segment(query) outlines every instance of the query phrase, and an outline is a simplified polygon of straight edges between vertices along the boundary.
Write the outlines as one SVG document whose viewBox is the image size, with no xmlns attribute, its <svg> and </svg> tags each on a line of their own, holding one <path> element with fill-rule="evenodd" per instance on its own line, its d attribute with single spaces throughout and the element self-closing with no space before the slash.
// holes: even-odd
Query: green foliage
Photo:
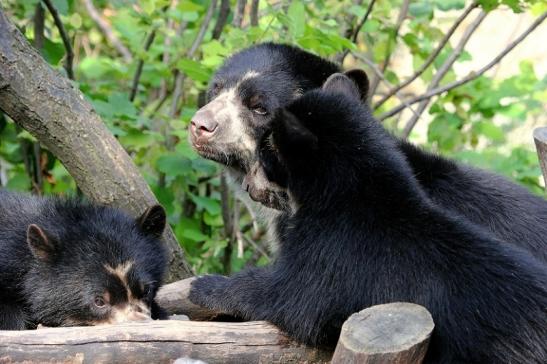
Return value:
<svg viewBox="0 0 547 364">
<path fill-rule="evenodd" d="M 82 2 L 71 0 L 53 0 L 74 45 L 76 83 L 109 128 L 130 154 L 159 200 L 166 208 L 170 222 L 191 263 L 199 273 L 236 271 L 246 264 L 263 264 L 268 261 L 247 240 L 254 241 L 266 251 L 264 232 L 253 227 L 251 218 L 243 206 L 239 206 L 238 235 L 232 238 L 224 228 L 220 173 L 218 164 L 199 158 L 188 143 L 187 126 L 213 72 L 227 56 L 247 46 L 264 41 L 288 42 L 333 59 L 345 50 L 358 51 L 380 66 L 385 57 L 401 50 L 409 53 L 414 69 L 418 69 L 445 35 L 447 14 L 454 18 L 470 3 L 464 0 L 417 0 L 410 3 L 408 16 L 398 34 L 395 23 L 403 0 L 377 1 L 355 44 L 349 40 L 353 27 L 364 16 L 368 2 L 360 6 L 349 0 L 261 1 L 258 26 L 250 26 L 246 15 L 242 29 L 231 25 L 230 15 L 219 39 L 212 39 L 212 31 L 218 18 L 217 10 L 196 53 L 189 57 L 188 51 L 200 30 L 210 3 L 206 0 L 122 0 L 93 2 L 133 57 L 131 62 L 125 61 L 91 19 Z M 531 63 L 523 61 L 519 74 L 503 80 L 483 77 L 435 98 L 428 112 L 425 147 L 473 164 L 502 173 L 541 194 L 539 166 L 532 147 L 508 139 L 513 130 L 544 114 L 547 97 L 547 76 L 538 76 Z M 0 183 L 12 189 L 61 194 L 75 192 L 75 184 L 59 161 L 44 149 L 37 159 L 33 151 L 34 140 L 5 117 L 0 116 Z M 33 18 L 38 0 L 7 0 L 2 6 L 30 40 L 35 39 Z M 53 67 L 62 70 L 65 51 L 59 33 L 47 11 L 45 39 L 41 53 Z M 480 0 L 479 4 L 488 12 L 501 6 L 516 12 L 528 11 L 536 16 L 547 9 L 544 0 Z M 427 85 L 453 49 L 448 45 L 418 80 Z M 145 61 L 135 100 L 128 100 L 139 58 Z M 387 67 L 384 77 L 393 85 L 407 78 L 398 69 Z M 180 100 L 173 100 L 176 75 L 185 74 Z M 348 67 L 363 67 L 373 76 L 371 69 L 349 55 L 344 63 Z M 381 113 L 399 103 L 394 96 L 376 112 Z M 148 50 L 144 49 L 145 38 L 155 31 L 154 41 Z M 464 51 L 456 63 L 468 62 L 474 56 Z M 456 74 L 451 70 L 444 78 L 442 84 L 456 79 Z M 385 122 L 398 133 L 399 127 L 395 118 Z M 36 165 L 43 179 L 42 185 L 36 185 Z M 233 212 L 234 200 L 230 198 L 224 204 Z M 385 93 L 385 84 L 378 89 Z"/>
</svg>

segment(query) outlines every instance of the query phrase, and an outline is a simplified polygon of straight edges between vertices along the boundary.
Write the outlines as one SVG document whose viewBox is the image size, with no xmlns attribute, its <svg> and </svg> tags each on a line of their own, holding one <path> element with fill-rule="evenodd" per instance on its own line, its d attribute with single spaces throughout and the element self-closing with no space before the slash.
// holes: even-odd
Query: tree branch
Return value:
<svg viewBox="0 0 547 364">
<path fill-rule="evenodd" d="M 132 60 L 132 55 L 128 48 L 123 44 L 113 31 L 112 27 L 110 25 L 101 15 L 97 10 L 93 4 L 92 0 L 83 0 L 84 5 L 88 13 L 91 18 L 95 23 L 99 29 L 105 36 L 108 40 L 111 45 L 121 54 L 125 61 L 125 62 L 130 63 Z"/>
<path fill-rule="evenodd" d="M 211 0 L 208 10 L 198 32 L 198 33 L 186 55 L 187 58 L 192 58 L 199 47 L 203 41 L 205 35 L 212 18 L 217 6 L 217 0 Z M 176 113 L 178 109 L 178 101 L 181 96 L 182 92 L 182 87 L 185 79 L 185 75 L 181 72 L 177 72 L 175 79 L 175 86 L 171 105 L 170 114 L 171 118 L 175 117 Z"/>
<path fill-rule="evenodd" d="M 212 34 L 212 39 L 219 39 L 221 35 L 228 18 L 230 11 L 230 1 L 228 0 L 221 0 L 220 8 L 216 23 Z"/>
<path fill-rule="evenodd" d="M 372 11 L 376 0 L 370 0 L 369 4 L 365 13 L 363 17 L 355 28 L 350 38 L 353 43 L 356 43 L 358 35 L 360 31 L 368 19 L 368 18 Z M 340 64 L 342 64 L 349 51 L 350 50 L 346 49 L 340 58 Z"/>
<path fill-rule="evenodd" d="M 136 96 L 138 89 L 139 82 L 142 72 L 144 63 L 144 59 L 140 58 L 138 62 L 136 71 L 133 80 L 129 99 L 132 103 Z M 155 37 L 156 31 L 154 28 L 148 35 L 145 41 L 144 50 L 146 53 L 149 49 L 152 44 Z"/>
<path fill-rule="evenodd" d="M 55 24 L 58 29 L 62 39 L 64 46 L 66 50 L 65 64 L 65 68 L 68 77 L 72 80 L 74 80 L 73 65 L 73 59 L 74 55 L 71 43 L 69 37 L 63 24 L 60 18 L 60 16 L 57 10 L 52 3 L 51 0 L 42 0 L 48 9 L 52 16 Z"/>
<path fill-rule="evenodd" d="M 252 0 L 251 4 L 250 15 L 250 20 L 251 26 L 258 26 L 258 16 L 259 4 L 259 0 Z"/>
<path fill-rule="evenodd" d="M 462 79 L 431 90 L 423 94 L 407 100 L 407 104 L 412 104 L 438 95 L 465 84 L 478 78 L 498 63 L 531 33 L 544 21 L 547 16 L 547 11 L 541 15 L 517 38 L 512 42 L 489 63 L 477 71 L 472 72 L 467 76 Z M 396 114 L 405 108 L 407 106 L 403 104 L 396 107 L 382 114 L 377 119 L 381 121 Z"/>
<path fill-rule="evenodd" d="M 441 81 L 451 68 L 461 54 L 472 35 L 477 29 L 486 16 L 487 14 L 483 9 L 481 11 L 474 21 L 467 27 L 458 44 L 436 73 L 427 89 L 428 91 L 438 86 Z M 420 115 L 424 112 L 428 105 L 430 100 L 426 99 L 421 101 L 417 111 L 417 115 L 413 115 L 404 127 L 402 135 L 403 138 L 407 138 L 417 122 Z"/>
<path fill-rule="evenodd" d="M 74 88 L 73 84 L 53 70 L 34 49 L 0 9 L 0 92 L 0 109 L 8 115 L 19 125 L 28 131 L 56 156 L 64 165 L 86 196 L 92 201 L 121 208 L 135 216 L 139 216 L 146 207 L 158 203 L 152 192 L 127 153 L 108 129 L 81 92 Z M 169 280 L 179 279 L 191 275 L 191 270 L 185 261 L 183 252 L 171 229 L 167 227 L 162 238 L 168 247 L 170 259 Z"/>
<path fill-rule="evenodd" d="M 383 61 L 379 68 L 382 75 L 384 74 L 386 69 L 389 64 L 392 55 L 393 49 L 392 50 L 393 44 L 397 45 L 397 39 L 403 22 L 406 18 L 409 8 L 409 0 L 404 0 L 400 10 L 396 24 L 394 30 L 393 35 L 389 37 L 388 41 L 388 45 L 386 48 L 386 53 Z M 377 88 L 379 84 L 380 79 L 377 77 L 375 77 L 369 89 L 369 101 L 376 94 Z"/>
<path fill-rule="evenodd" d="M 356 53 L 352 53 L 353 56 L 368 65 L 374 72 L 379 79 L 385 83 L 388 87 L 392 87 L 393 85 L 386 80 L 384 75 L 382 72 L 375 63 L 363 55 L 358 54 Z M 417 116 L 416 111 L 412 108 L 410 104 L 406 103 L 403 96 L 398 92 L 397 91 L 396 95 L 399 100 L 404 104 Z M 419 114 L 418 117 L 420 117 Z"/>
<path fill-rule="evenodd" d="M 244 15 L 247 0 L 237 0 L 236 6 L 236 10 L 232 21 L 232 25 L 239 28 L 241 27 Z"/>
<path fill-rule="evenodd" d="M 454 23 L 439 43 L 437 47 L 429 56 L 426 60 L 414 74 L 409 78 L 403 82 L 399 85 L 389 90 L 386 95 L 373 105 L 373 109 L 376 110 L 377 109 L 390 98 L 403 88 L 418 78 L 435 60 L 456 30 L 469 14 L 474 9 L 479 5 L 475 2 L 466 9 Z"/>
</svg>

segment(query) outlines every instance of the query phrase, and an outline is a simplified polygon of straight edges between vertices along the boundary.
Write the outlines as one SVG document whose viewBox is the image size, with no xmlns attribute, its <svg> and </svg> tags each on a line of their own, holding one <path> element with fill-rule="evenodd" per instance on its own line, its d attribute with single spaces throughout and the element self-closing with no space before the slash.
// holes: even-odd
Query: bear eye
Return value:
<svg viewBox="0 0 547 364">
<path fill-rule="evenodd" d="M 96 307 L 103 308 L 106 304 L 104 298 L 101 296 L 96 296 L 94 299 L 94 303 Z"/>
</svg>

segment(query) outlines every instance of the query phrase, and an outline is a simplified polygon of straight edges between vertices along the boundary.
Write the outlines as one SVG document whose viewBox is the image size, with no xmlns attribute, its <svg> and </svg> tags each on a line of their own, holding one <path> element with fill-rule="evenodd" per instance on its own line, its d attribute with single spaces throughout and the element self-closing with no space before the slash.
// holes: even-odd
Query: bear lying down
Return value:
<svg viewBox="0 0 547 364">
<path fill-rule="evenodd" d="M 259 160 L 253 175 L 246 180 L 248 192 L 253 193 L 253 176 L 262 174 L 287 191 L 294 212 L 283 215 L 285 220 L 280 226 L 278 256 L 271 266 L 244 270 L 230 277 L 208 275 L 195 280 L 190 292 L 190 299 L 197 304 L 250 320 L 268 320 L 306 344 L 333 346 L 337 341 L 343 322 L 353 313 L 375 304 L 402 301 L 424 305 L 431 313 L 436 324 L 425 361 L 429 363 L 547 363 L 547 268 L 522 248 L 497 240 L 490 232 L 433 203 L 422 189 L 395 141 L 370 114 L 360 101 L 360 95 L 354 84 L 342 74 L 335 74 L 327 80 L 322 90 L 310 91 L 277 114 L 259 146 Z"/>
<path fill-rule="evenodd" d="M 157 291 L 161 284 L 167 263 L 166 251 L 160 238 L 166 222 L 164 209 L 159 206 L 150 207 L 139 219 L 135 220 L 116 209 L 93 205 L 74 199 L 41 198 L 0 191 L 0 330 L 17 330 L 34 328 L 39 324 L 46 326 L 75 326 L 166 318 L 166 314 L 154 300 Z"/>
</svg>

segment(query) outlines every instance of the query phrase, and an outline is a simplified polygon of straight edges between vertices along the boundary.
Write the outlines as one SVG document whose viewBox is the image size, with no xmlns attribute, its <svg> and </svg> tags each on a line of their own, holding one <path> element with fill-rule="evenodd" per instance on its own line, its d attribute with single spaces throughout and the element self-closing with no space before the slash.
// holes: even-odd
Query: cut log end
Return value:
<svg viewBox="0 0 547 364">
<path fill-rule="evenodd" d="M 332 360 L 332 364 L 351 363 L 403 363 L 408 364 L 421 363 L 425 355 L 434 324 L 431 316 L 427 310 L 421 306 L 409 303 L 392 303 L 370 307 L 353 315 L 343 325 L 341 335 Z"/>
</svg>

